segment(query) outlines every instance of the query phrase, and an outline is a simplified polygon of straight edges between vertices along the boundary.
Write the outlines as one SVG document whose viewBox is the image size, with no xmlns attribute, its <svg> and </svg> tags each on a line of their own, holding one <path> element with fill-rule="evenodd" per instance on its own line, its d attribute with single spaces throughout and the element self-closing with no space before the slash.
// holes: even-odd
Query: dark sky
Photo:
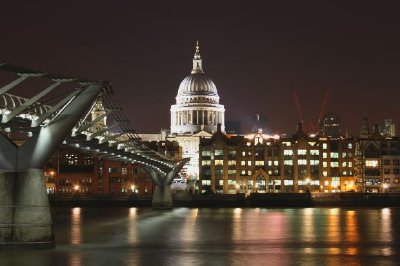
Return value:
<svg viewBox="0 0 400 266">
<path fill-rule="evenodd" d="M 350 133 L 358 134 L 362 117 L 368 116 L 371 124 L 382 123 L 384 118 L 392 118 L 399 125 L 400 73 L 400 1 L 158 1 L 111 0 L 107 1 L 5 1 L 0 2 L 0 59 L 6 62 L 56 73 L 73 75 L 85 78 L 111 81 L 117 98 L 137 131 L 145 133 L 156 133 L 161 128 L 168 128 L 170 123 L 170 105 L 174 103 L 179 84 L 190 72 L 196 39 L 200 41 L 204 70 L 214 81 L 226 110 L 226 118 L 230 120 L 240 120 L 245 129 L 253 112 L 261 112 L 268 116 L 274 132 L 294 133 L 298 117 L 292 92 L 297 92 L 303 110 L 306 126 L 317 120 L 325 93 L 330 91 L 326 110 L 336 112 L 341 116 L 343 129 L 348 129 Z"/>
</svg>

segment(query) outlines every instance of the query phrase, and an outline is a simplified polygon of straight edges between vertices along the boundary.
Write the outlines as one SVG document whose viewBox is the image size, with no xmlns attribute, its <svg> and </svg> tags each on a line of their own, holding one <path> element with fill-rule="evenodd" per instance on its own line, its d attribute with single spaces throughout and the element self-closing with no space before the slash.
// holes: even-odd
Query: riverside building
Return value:
<svg viewBox="0 0 400 266">
<path fill-rule="evenodd" d="M 355 191 L 356 172 L 355 157 L 355 139 L 351 138 L 347 139 L 340 138 L 332 139 L 306 135 L 303 131 L 301 123 L 299 123 L 297 132 L 289 137 L 269 136 L 260 132 L 246 136 L 225 135 L 220 129 L 210 138 L 202 138 L 200 142 L 200 169 L 199 192 L 223 193 L 227 194 L 240 193 L 291 192 L 334 192 Z"/>
</svg>

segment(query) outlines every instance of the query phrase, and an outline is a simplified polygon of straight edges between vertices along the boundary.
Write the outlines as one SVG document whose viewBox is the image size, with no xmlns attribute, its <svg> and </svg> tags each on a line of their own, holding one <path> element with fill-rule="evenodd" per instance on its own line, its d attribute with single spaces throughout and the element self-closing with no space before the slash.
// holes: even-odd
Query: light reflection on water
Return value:
<svg viewBox="0 0 400 266">
<path fill-rule="evenodd" d="M 400 219 L 400 208 L 367 208 L 357 209 L 335 208 L 274 209 L 256 208 L 197 209 L 177 208 L 171 211 L 155 211 L 145 208 L 56 208 L 53 212 L 57 245 L 56 250 L 34 251 L 0 252 L 0 265 L 31 265 L 34 260 L 36 265 L 70 265 L 74 266 L 91 265 L 274 265 L 352 265 L 367 264 L 398 265 L 400 258 L 400 234 L 398 226 Z"/>
</svg>

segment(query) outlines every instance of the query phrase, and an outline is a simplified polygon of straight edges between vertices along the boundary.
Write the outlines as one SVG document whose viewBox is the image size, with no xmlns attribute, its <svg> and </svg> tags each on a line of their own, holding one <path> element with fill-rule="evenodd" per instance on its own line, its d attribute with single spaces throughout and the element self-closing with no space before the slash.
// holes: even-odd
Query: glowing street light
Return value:
<svg viewBox="0 0 400 266">
<path fill-rule="evenodd" d="M 133 194 L 135 191 L 135 185 L 131 185 L 130 187 L 132 191 Z"/>
<path fill-rule="evenodd" d="M 75 191 L 78 191 L 79 189 L 79 185 L 75 185 L 74 188 Z"/>
<path fill-rule="evenodd" d="M 385 192 L 389 186 L 387 183 L 384 183 L 383 186 L 383 191 Z"/>
</svg>

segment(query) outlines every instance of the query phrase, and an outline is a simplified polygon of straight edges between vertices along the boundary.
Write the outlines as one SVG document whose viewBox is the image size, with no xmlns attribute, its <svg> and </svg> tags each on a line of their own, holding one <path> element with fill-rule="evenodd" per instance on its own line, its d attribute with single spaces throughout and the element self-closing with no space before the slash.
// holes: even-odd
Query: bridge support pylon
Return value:
<svg viewBox="0 0 400 266">
<path fill-rule="evenodd" d="M 62 141 L 66 138 L 82 115 L 99 94 L 104 85 L 98 84 L 90 84 L 73 99 L 63 106 L 60 110 L 56 110 L 57 116 L 49 123 L 32 132 L 32 136 L 19 146 L 15 145 L 5 134 L 0 134 L 0 249 L 9 248 L 55 248 L 54 234 L 49 203 L 42 171 L 43 166 L 58 148 Z"/>
<path fill-rule="evenodd" d="M 152 209 L 164 210 L 168 210 L 173 208 L 173 202 L 171 188 L 171 184 L 173 180 L 189 159 L 185 158 L 175 167 L 168 173 L 166 174 L 158 172 L 153 169 L 146 166 L 146 170 L 150 175 L 155 185 L 155 188 L 153 193 L 152 204 Z"/>
</svg>

